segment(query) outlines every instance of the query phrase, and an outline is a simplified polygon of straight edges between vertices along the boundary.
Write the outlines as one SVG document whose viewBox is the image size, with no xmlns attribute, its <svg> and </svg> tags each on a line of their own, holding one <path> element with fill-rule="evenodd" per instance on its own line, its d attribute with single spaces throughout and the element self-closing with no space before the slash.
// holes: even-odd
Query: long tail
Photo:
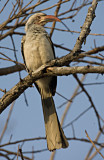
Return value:
<svg viewBox="0 0 104 160">
<path fill-rule="evenodd" d="M 48 92 L 47 94 L 43 92 L 42 92 L 41 96 L 42 102 L 43 110 L 45 125 L 46 132 L 47 144 L 49 150 L 52 151 L 56 149 L 63 148 L 67 148 L 68 146 L 69 145 L 67 140 L 62 129 L 59 121 L 58 118 L 55 107 L 53 99 L 51 93 L 49 94 Z"/>
</svg>

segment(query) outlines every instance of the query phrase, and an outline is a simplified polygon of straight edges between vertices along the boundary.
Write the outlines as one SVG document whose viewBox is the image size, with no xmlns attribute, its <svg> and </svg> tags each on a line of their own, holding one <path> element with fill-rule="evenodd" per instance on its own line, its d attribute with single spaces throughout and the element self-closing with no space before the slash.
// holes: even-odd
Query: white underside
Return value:
<svg viewBox="0 0 104 160">
<path fill-rule="evenodd" d="M 31 36 L 27 36 L 26 39 L 24 46 L 24 53 L 26 65 L 29 71 L 32 72 L 34 71 L 42 65 L 55 58 L 54 57 L 54 56 L 52 48 L 50 43 L 47 38 L 44 34 L 42 34 L 38 35 L 35 39 L 32 38 L 31 40 Z M 43 78 L 37 81 L 36 81 L 39 87 L 41 88 L 45 87 L 45 89 L 50 81 L 50 78 L 48 77 L 49 78 L 45 77 L 47 78 Z M 44 87 L 43 85 L 44 83 Z"/>
</svg>

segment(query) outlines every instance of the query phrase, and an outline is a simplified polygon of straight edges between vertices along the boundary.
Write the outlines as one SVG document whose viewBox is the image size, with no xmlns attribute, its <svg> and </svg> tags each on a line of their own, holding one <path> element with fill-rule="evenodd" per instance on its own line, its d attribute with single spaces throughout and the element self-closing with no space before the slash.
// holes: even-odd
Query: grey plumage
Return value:
<svg viewBox="0 0 104 160">
<path fill-rule="evenodd" d="M 21 47 L 24 61 L 27 69 L 27 71 L 31 73 L 37 69 L 42 65 L 55 58 L 54 50 L 53 45 L 50 39 L 48 34 L 45 30 L 43 26 L 49 21 L 56 20 L 58 21 L 58 19 L 56 19 L 52 16 L 49 17 L 45 14 L 41 13 L 37 13 L 30 17 L 25 26 L 26 36 L 23 36 L 21 43 Z M 55 93 L 57 82 L 57 77 L 53 76 L 54 77 L 45 77 L 35 81 L 35 84 L 41 96 L 43 111 L 45 124 L 47 143 L 48 149 L 51 151 L 56 150 L 54 149 L 64 148 L 68 147 L 68 143 L 59 122 L 56 111 L 53 99 L 52 97 Z"/>
</svg>

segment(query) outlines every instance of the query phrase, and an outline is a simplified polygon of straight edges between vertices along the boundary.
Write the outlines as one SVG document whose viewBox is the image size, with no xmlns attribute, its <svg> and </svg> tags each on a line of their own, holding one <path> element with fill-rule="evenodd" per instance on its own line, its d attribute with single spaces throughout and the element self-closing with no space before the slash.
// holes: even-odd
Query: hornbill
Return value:
<svg viewBox="0 0 104 160">
<path fill-rule="evenodd" d="M 27 21 L 25 28 L 26 35 L 24 36 L 23 37 L 21 41 L 21 49 L 25 65 L 27 70 L 30 74 L 40 67 L 41 65 L 45 64 L 51 60 L 55 59 L 55 54 L 53 44 L 48 34 L 44 28 L 44 25 L 48 22 L 57 21 L 61 22 L 61 20 L 56 17 L 51 15 L 47 15 L 43 13 L 36 13 L 30 17 Z M 57 115 L 53 98 L 51 97 L 55 95 L 55 94 L 57 82 L 57 77 L 55 76 L 51 76 L 53 77 L 46 77 L 39 79 L 34 82 L 36 87 L 38 90 L 41 96 L 41 98 L 43 110 L 45 124 L 45 128 L 47 141 L 47 145 L 49 150 L 52 151 L 56 149 L 63 148 L 67 148 L 68 146 L 69 145 L 67 140 L 62 129 Z"/>
</svg>

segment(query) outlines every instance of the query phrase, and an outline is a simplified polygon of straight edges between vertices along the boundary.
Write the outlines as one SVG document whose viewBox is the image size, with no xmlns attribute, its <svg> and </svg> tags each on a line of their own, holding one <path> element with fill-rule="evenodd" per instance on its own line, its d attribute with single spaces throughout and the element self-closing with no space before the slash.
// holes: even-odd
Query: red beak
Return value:
<svg viewBox="0 0 104 160">
<path fill-rule="evenodd" d="M 46 15 L 44 18 L 44 20 L 49 22 L 56 21 L 60 22 L 62 21 L 58 18 L 54 16 L 50 15 Z"/>
</svg>

